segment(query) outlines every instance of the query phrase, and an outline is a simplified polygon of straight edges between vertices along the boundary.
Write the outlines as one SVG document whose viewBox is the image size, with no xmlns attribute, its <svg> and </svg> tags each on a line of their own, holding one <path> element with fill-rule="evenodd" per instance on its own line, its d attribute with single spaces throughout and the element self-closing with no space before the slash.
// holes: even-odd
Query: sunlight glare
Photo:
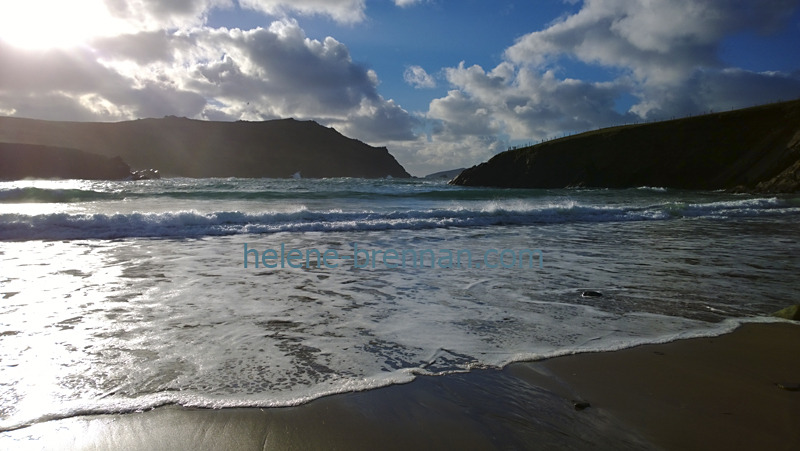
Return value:
<svg viewBox="0 0 800 451">
<path fill-rule="evenodd" d="M 119 34 L 122 29 L 120 21 L 110 15 L 102 0 L 85 0 L 75 1 L 53 0 L 0 0 L 0 39 L 13 46 L 28 49 L 41 49 L 74 47 L 85 43 L 92 38 Z"/>
</svg>

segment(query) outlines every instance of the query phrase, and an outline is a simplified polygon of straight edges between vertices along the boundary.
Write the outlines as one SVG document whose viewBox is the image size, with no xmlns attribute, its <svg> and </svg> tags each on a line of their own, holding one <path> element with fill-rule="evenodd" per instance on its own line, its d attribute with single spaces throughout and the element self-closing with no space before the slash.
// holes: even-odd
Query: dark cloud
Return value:
<svg viewBox="0 0 800 451">
<path fill-rule="evenodd" d="M 130 60 L 140 65 L 144 65 L 160 61 L 165 62 L 171 60 L 176 49 L 185 49 L 192 44 L 177 36 L 171 35 L 161 29 L 154 31 L 147 31 L 113 37 L 98 38 L 90 42 L 99 59 Z"/>
<path fill-rule="evenodd" d="M 84 93 L 91 92 L 98 88 L 119 83 L 122 79 L 119 75 L 98 63 L 90 51 L 80 49 L 72 51 L 58 49 L 37 51 L 21 50 L 6 44 L 0 40 L 0 91 L 35 92 L 63 91 Z"/>
<path fill-rule="evenodd" d="M 268 30 L 260 29 L 244 33 L 230 41 L 231 45 L 238 46 L 251 64 L 255 65 L 254 73 L 279 92 L 290 93 L 282 100 L 292 109 L 315 109 L 321 114 L 333 114 L 358 107 L 363 98 L 377 99 L 377 77 L 366 69 L 352 62 L 348 49 L 330 36 L 321 42 L 307 39 L 297 23 L 287 22 Z"/>
<path fill-rule="evenodd" d="M 734 68 L 719 70 L 698 70 L 677 89 L 671 86 L 665 87 L 656 86 L 646 87 L 643 96 L 644 101 L 632 108 L 639 116 L 651 119 L 667 119 L 673 117 L 680 117 L 710 111 L 723 111 L 773 102 L 791 100 L 800 98 L 800 73 L 787 74 L 776 72 L 759 73 Z"/>
<path fill-rule="evenodd" d="M 33 52 L 19 50 L 0 43 L 0 93 L 3 99 L 0 110 L 34 113 L 51 107 L 33 108 L 34 99 L 53 94 L 59 101 L 46 115 L 52 119 L 114 120 L 171 115 L 232 120 L 261 120 L 288 117 L 316 120 L 325 124 L 336 124 L 356 137 L 376 142 L 414 139 L 412 129 L 416 122 L 404 109 L 379 95 L 377 74 L 353 61 L 346 46 L 330 37 L 321 41 L 308 38 L 294 20 L 273 22 L 269 29 L 238 30 L 198 28 L 170 33 L 160 30 L 96 39 L 90 48 Z"/>
<path fill-rule="evenodd" d="M 49 120 L 64 120 L 81 121 L 104 120 L 114 120 L 114 115 L 110 113 L 104 115 L 88 109 L 71 96 L 55 92 L 39 93 L 18 93 L 11 91 L 0 90 L 0 114 Z"/>
<path fill-rule="evenodd" d="M 119 97 L 110 97 L 115 104 L 132 105 L 137 117 L 160 117 L 171 115 L 186 117 L 196 117 L 202 113 L 207 102 L 205 97 L 198 93 L 181 89 L 169 83 L 160 83 L 148 80 L 141 88 L 123 91 Z"/>
<path fill-rule="evenodd" d="M 186 91 L 168 81 L 132 79 L 99 62 L 94 52 L 85 49 L 36 51 L 22 51 L 0 43 L 0 96 L 4 109 L 15 110 L 17 115 L 65 120 L 115 120 L 176 114 L 194 116 L 202 112 L 205 101 L 199 94 Z"/>
</svg>

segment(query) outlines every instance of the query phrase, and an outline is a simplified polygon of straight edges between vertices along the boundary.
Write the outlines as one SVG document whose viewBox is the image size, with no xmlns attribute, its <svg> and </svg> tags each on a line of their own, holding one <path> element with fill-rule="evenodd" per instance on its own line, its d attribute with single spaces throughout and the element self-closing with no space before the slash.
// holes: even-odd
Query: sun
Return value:
<svg viewBox="0 0 800 451">
<path fill-rule="evenodd" d="M 102 0 L 0 0 L 0 40 L 16 47 L 28 49 L 40 49 L 74 47 L 85 43 L 95 37 L 115 35 L 120 33 L 120 23 L 110 15 Z"/>
</svg>

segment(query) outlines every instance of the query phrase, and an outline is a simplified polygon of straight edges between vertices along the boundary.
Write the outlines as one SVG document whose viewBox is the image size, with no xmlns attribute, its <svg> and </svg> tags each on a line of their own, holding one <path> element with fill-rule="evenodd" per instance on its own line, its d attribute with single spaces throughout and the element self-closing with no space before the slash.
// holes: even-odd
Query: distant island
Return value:
<svg viewBox="0 0 800 451">
<path fill-rule="evenodd" d="M 461 172 L 451 183 L 458 185 L 521 188 L 556 188 L 577 187 L 626 188 L 646 186 L 684 189 L 768 192 L 800 192 L 800 100 L 744 109 L 653 123 L 613 127 L 584 133 L 501 153 L 485 162 Z"/>
<path fill-rule="evenodd" d="M 406 178 L 411 177 L 385 147 L 372 147 L 360 141 L 346 137 L 335 130 L 311 121 L 288 119 L 259 122 L 215 122 L 173 117 L 146 119 L 111 123 L 47 121 L 12 117 L 0 117 L 0 143 L 34 145 L 73 150 L 65 153 L 59 161 L 65 162 L 78 155 L 74 151 L 87 152 L 109 158 L 120 158 L 134 170 L 156 169 L 165 176 L 206 177 L 261 177 L 284 178 L 292 177 L 315 178 L 329 177 Z M 49 167 L 56 163 L 45 159 L 41 163 Z"/>
</svg>

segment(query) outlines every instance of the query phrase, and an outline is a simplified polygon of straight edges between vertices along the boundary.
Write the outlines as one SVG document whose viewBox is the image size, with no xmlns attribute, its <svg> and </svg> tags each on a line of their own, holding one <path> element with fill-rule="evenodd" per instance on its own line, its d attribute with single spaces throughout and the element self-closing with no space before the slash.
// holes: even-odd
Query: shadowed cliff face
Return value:
<svg viewBox="0 0 800 451">
<path fill-rule="evenodd" d="M 800 191 L 800 100 L 759 107 L 650 124 L 616 127 L 590 132 L 498 154 L 487 162 L 463 171 L 452 183 L 459 185 L 528 188 L 599 187 L 622 188 L 645 186 L 708 190 L 724 189 L 781 192 Z"/>
<path fill-rule="evenodd" d="M 111 123 L 57 122 L 5 117 L 0 119 L 0 142 L 35 144 L 73 148 L 108 156 L 120 156 L 135 169 L 154 168 L 169 176 L 206 177 L 268 177 L 285 178 L 299 171 L 303 177 L 410 177 L 403 167 L 391 156 L 386 148 L 376 148 L 359 141 L 345 137 L 333 129 L 324 127 L 312 121 L 280 120 L 261 122 L 210 122 L 171 117 Z"/>
<path fill-rule="evenodd" d="M 35 145 L 0 143 L 0 180 L 14 180 L 26 178 L 60 178 L 110 180 L 118 180 L 130 177 L 131 173 L 129 166 L 119 157 L 110 158 L 74 149 L 63 148 Z"/>
</svg>

